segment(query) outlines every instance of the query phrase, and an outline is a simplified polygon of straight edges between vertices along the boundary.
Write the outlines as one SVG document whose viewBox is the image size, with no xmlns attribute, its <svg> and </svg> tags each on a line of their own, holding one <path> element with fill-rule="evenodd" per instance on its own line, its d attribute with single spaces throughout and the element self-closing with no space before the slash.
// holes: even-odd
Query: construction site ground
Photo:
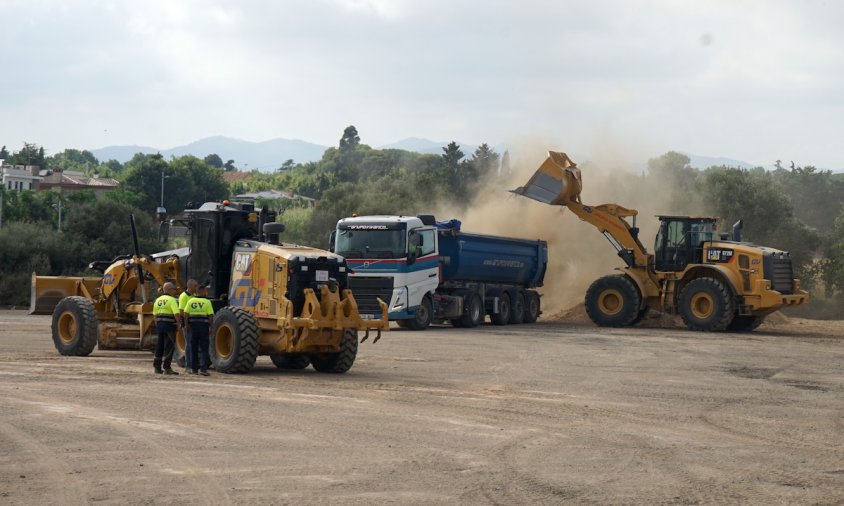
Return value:
<svg viewBox="0 0 844 506">
<path fill-rule="evenodd" d="M 694 332 L 649 319 L 642 328 L 602 329 L 570 316 L 530 325 L 460 329 L 443 326 L 420 332 L 393 330 L 378 343 L 362 343 L 355 366 L 344 376 L 277 369 L 263 356 L 250 374 L 164 377 L 152 374 L 151 353 L 95 351 L 90 357 L 59 357 L 50 340 L 50 317 L 27 316 L 24 311 L 0 311 L 0 504 L 448 504 L 843 504 L 844 492 L 844 323 L 783 319 L 746 334 Z"/>
</svg>

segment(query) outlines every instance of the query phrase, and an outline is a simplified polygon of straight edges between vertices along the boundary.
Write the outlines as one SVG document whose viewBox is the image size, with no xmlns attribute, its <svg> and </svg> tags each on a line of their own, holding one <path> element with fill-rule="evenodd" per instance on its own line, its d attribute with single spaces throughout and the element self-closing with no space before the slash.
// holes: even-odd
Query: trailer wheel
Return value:
<svg viewBox="0 0 844 506">
<path fill-rule="evenodd" d="M 735 313 L 734 302 L 730 289 L 719 280 L 714 278 L 703 277 L 692 280 L 681 291 L 679 299 L 679 311 L 686 325 L 690 329 L 700 331 L 724 331 L 731 322 Z"/>
<path fill-rule="evenodd" d="M 424 330 L 429 326 L 432 320 L 432 305 L 429 297 L 425 296 L 416 310 L 414 317 L 408 320 L 408 328 L 415 330 Z"/>
<path fill-rule="evenodd" d="M 88 356 L 98 343 L 98 322 L 93 304 L 89 299 L 79 296 L 70 296 L 62 299 L 57 305 L 53 313 L 51 327 L 54 344 L 57 350 L 61 355 L 72 356 Z"/>
<path fill-rule="evenodd" d="M 338 374 L 347 372 L 352 366 L 355 360 L 358 346 L 358 338 L 356 329 L 345 329 L 342 338 L 340 347 L 341 349 L 339 353 L 316 354 L 310 356 L 310 361 L 316 371 L 326 373 L 331 373 Z"/>
<path fill-rule="evenodd" d="M 253 368 L 258 355 L 259 337 L 258 325 L 254 315 L 245 309 L 238 307 L 228 306 L 221 309 L 215 316 L 209 349 L 211 361 L 217 371 L 225 373 L 244 373 Z"/>
<path fill-rule="evenodd" d="M 309 357 L 304 355 L 297 355 L 281 354 L 279 355 L 271 355 L 271 360 L 276 367 L 282 369 L 298 370 L 305 369 L 310 363 Z"/>
<path fill-rule="evenodd" d="M 727 327 L 727 330 L 741 332 L 747 332 L 752 331 L 759 327 L 764 322 L 764 316 L 741 315 L 737 315 Z"/>
<path fill-rule="evenodd" d="M 493 312 L 490 316 L 491 322 L 495 325 L 505 325 L 509 323 L 511 313 L 510 306 L 510 297 L 506 292 L 502 292 L 499 294 L 498 309 L 498 313 Z"/>
<path fill-rule="evenodd" d="M 523 319 L 525 323 L 533 323 L 537 321 L 541 313 L 540 297 L 538 293 L 532 290 L 525 291 L 525 302 L 524 315 Z"/>
<path fill-rule="evenodd" d="M 590 318 L 596 325 L 604 327 L 622 327 L 631 325 L 640 313 L 641 297 L 635 284 L 626 275 L 609 275 L 600 278 L 591 284 L 585 295 L 585 308 Z"/>
<path fill-rule="evenodd" d="M 511 324 L 520 324 L 524 322 L 525 302 L 525 296 L 523 291 L 519 290 L 514 292 L 511 298 L 511 310 L 509 322 Z"/>
</svg>

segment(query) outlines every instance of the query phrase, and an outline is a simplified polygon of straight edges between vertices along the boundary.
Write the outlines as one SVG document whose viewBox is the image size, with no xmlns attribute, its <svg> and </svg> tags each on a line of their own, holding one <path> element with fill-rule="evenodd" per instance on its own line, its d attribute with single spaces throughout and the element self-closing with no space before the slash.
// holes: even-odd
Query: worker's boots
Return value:
<svg viewBox="0 0 844 506">
<path fill-rule="evenodd" d="M 156 374 L 161 374 L 164 372 L 162 368 L 162 359 L 157 357 L 155 358 L 154 359 L 154 369 Z"/>
</svg>

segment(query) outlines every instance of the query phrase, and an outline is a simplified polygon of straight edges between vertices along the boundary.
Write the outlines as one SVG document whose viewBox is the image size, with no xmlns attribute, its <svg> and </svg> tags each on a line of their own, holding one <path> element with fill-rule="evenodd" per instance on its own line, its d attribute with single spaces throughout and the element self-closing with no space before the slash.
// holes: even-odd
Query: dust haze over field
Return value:
<svg viewBox="0 0 844 506">
<path fill-rule="evenodd" d="M 683 209 L 677 209 L 678 195 L 669 181 L 660 182 L 630 169 L 634 164 L 632 154 L 622 149 L 605 149 L 587 161 L 581 153 L 540 141 L 524 141 L 515 151 L 527 155 L 511 159 L 511 172 L 495 179 L 480 190 L 474 200 L 462 211 L 449 204 L 441 205 L 437 217 L 460 217 L 465 231 L 532 239 L 542 239 L 548 242 L 549 262 L 543 288 L 539 290 L 543 295 L 543 313 L 549 315 L 582 302 L 587 288 L 597 278 L 625 265 L 611 245 L 594 227 L 580 220 L 565 207 L 548 205 L 508 192 L 525 184 L 546 157 L 549 150 L 565 151 L 582 171 L 583 188 L 581 196 L 583 202 L 592 205 L 615 203 L 638 211 L 637 224 L 640 228 L 640 241 L 651 251 L 658 226 L 657 214 L 684 213 L 701 213 L 693 203 L 687 202 Z M 636 159 L 641 160 L 640 153 L 635 153 Z"/>
</svg>

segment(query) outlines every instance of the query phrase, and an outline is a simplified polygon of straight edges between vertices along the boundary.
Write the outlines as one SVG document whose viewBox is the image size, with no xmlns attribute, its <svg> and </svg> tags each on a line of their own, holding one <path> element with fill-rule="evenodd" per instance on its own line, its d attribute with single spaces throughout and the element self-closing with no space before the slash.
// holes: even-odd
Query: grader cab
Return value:
<svg viewBox="0 0 844 506">
<path fill-rule="evenodd" d="M 185 218 L 174 221 L 189 230 L 190 246 L 149 256 L 140 254 L 136 245 L 135 254 L 119 257 L 111 262 L 93 262 L 90 267 L 103 269 L 102 277 L 48 277 L 33 275 L 30 314 L 53 314 L 53 339 L 58 352 L 67 355 L 89 355 L 97 345 L 101 349 L 150 349 L 156 341 L 151 302 L 156 297 L 155 288 L 169 281 L 181 289 L 191 277 L 206 285 L 216 313 L 211 334 L 210 356 L 218 372 L 244 373 L 254 366 L 258 355 L 270 355 L 276 367 L 299 369 L 312 364 L 317 371 L 343 373 L 352 366 L 357 352 L 359 331 L 364 332 L 363 341 L 375 330 L 377 340 L 390 323 L 385 319 L 365 320 L 360 317 L 354 297 L 347 287 L 347 272 L 343 258 L 326 251 L 278 242 L 278 236 L 284 229 L 282 224 L 274 222 L 275 214 L 265 209 L 257 211 L 252 204 L 224 202 L 210 202 L 185 211 Z M 184 352 L 184 338 L 179 331 L 177 346 L 180 352 Z"/>
<path fill-rule="evenodd" d="M 800 288 L 800 281 L 793 277 L 791 258 L 787 252 L 743 242 L 740 236 L 741 220 L 734 227 L 732 240 L 715 234 L 715 217 L 659 216 L 660 226 L 652 255 L 641 243 L 636 222 L 638 211 L 615 204 L 586 205 L 581 202 L 582 177 L 580 168 L 564 153 L 552 151 L 528 182 L 512 192 L 546 204 L 565 206 L 581 219 L 597 228 L 608 240 L 625 264 L 622 274 L 600 277 L 587 290 L 585 304 L 588 315 L 596 325 L 618 327 L 632 325 L 640 321 L 649 309 L 680 315 L 689 329 L 704 331 L 747 331 L 758 327 L 766 316 L 782 307 L 808 303 L 808 293 Z"/>
</svg>

